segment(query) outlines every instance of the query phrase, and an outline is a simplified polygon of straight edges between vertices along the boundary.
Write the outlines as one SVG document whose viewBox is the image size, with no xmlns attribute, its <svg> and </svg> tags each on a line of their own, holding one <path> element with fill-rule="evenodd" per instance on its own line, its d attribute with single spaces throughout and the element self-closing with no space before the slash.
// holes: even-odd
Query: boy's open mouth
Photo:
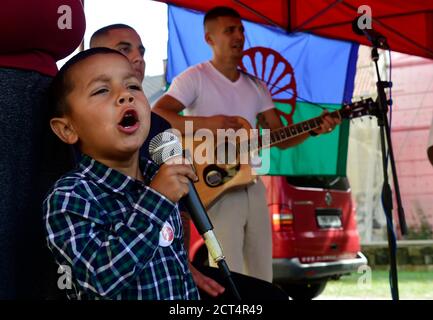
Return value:
<svg viewBox="0 0 433 320">
<path fill-rule="evenodd" d="M 120 126 L 124 128 L 128 128 L 132 127 L 138 123 L 138 116 L 136 111 L 132 109 L 129 109 L 124 113 L 122 118 L 120 122 L 119 123 Z"/>
</svg>

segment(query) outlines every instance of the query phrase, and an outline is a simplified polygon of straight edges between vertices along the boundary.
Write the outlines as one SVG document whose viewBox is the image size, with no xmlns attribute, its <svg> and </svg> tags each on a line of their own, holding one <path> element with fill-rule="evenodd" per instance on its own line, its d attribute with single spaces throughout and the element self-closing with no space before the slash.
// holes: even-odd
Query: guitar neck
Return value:
<svg viewBox="0 0 433 320">
<path fill-rule="evenodd" d="M 263 148 L 266 148 L 274 146 L 282 142 L 292 139 L 305 133 L 319 128 L 323 122 L 323 115 L 298 123 L 276 129 L 270 131 L 269 139 L 264 140 L 262 135 L 258 140 L 254 139 L 249 141 L 245 144 L 241 144 L 241 151 L 257 151 Z M 367 115 L 376 116 L 377 105 L 370 97 L 368 99 L 344 105 L 341 109 L 328 113 L 328 115 L 334 118 L 345 119 L 351 119 Z"/>
<path fill-rule="evenodd" d="M 264 148 L 271 147 L 280 143 L 294 138 L 312 130 L 318 129 L 321 125 L 323 121 L 321 116 L 314 118 L 301 122 L 288 126 L 272 130 L 270 133 L 270 139 L 268 144 L 262 144 L 258 147 L 259 149 Z M 330 116 L 336 118 L 341 118 L 340 110 L 339 110 L 329 113 Z"/>
</svg>

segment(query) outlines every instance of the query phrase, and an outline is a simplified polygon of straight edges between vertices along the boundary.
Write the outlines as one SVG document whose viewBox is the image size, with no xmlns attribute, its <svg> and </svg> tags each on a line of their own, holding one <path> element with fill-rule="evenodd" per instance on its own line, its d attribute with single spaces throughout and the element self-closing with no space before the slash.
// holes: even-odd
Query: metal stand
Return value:
<svg viewBox="0 0 433 320">
<path fill-rule="evenodd" d="M 208 249 L 209 253 L 211 257 L 217 264 L 222 276 L 229 288 L 232 294 L 233 298 L 237 300 L 237 301 L 241 301 L 241 297 L 233 280 L 231 276 L 231 273 L 226 262 L 223 254 L 222 249 L 213 231 L 213 227 L 210 220 L 206 219 L 205 226 L 209 231 L 203 233 L 202 236 Z"/>
<path fill-rule="evenodd" d="M 216 263 L 233 296 L 237 301 L 241 301 L 241 297 L 231 276 L 231 273 L 225 260 L 222 249 L 213 231 L 213 226 L 200 199 L 192 181 L 189 181 L 189 196 L 183 198 L 185 204 L 197 230 L 203 238 L 208 249 L 209 254 Z"/>
<path fill-rule="evenodd" d="M 236 301 L 241 301 L 241 297 L 233 280 L 231 276 L 231 274 L 226 262 L 223 258 L 222 260 L 218 261 L 218 266 L 221 273 L 224 279 L 227 283 L 233 296 Z"/>
<path fill-rule="evenodd" d="M 381 81 L 378 64 L 379 55 L 377 47 L 375 45 L 372 50 L 372 60 L 374 61 L 378 80 L 376 84 L 378 93 L 378 110 L 377 114 L 378 120 L 378 125 L 380 128 L 381 143 L 383 166 L 383 173 L 384 179 L 382 191 L 382 201 L 386 217 L 387 225 L 388 246 L 390 259 L 390 278 L 391 292 L 393 300 L 398 300 L 399 298 L 396 255 L 397 251 L 397 246 L 394 231 L 392 211 L 393 207 L 392 194 L 388 179 L 388 151 L 390 158 L 392 172 L 398 211 L 399 222 L 402 235 L 407 234 L 407 227 L 401 200 L 400 192 L 396 170 L 393 150 L 390 130 L 387 117 L 388 105 L 392 102 L 387 100 L 385 92 L 385 88 L 390 88 L 392 83 L 385 81 Z"/>
</svg>

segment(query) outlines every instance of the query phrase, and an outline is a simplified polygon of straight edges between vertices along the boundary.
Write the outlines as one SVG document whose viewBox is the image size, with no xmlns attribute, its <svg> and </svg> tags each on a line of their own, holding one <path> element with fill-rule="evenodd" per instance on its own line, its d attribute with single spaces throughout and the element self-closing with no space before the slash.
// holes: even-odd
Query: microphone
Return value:
<svg viewBox="0 0 433 320">
<path fill-rule="evenodd" d="M 191 180 L 188 181 L 189 191 L 187 195 L 183 197 L 186 206 L 197 230 L 204 240 L 210 255 L 217 264 L 226 282 L 230 289 L 233 296 L 236 300 L 241 301 L 241 297 L 237 288 L 232 278 L 220 245 L 213 231 L 213 226 L 201 201 L 193 183 Z M 149 153 L 153 161 L 159 165 L 160 165 L 183 155 L 183 151 L 182 146 L 176 135 L 168 131 L 163 131 L 151 139 L 149 146 Z"/>
<path fill-rule="evenodd" d="M 201 201 L 195 187 L 193 182 L 190 179 L 188 183 L 189 190 L 188 194 L 183 197 L 185 205 L 198 232 L 203 237 L 210 254 L 213 259 L 217 263 L 221 260 L 225 259 L 220 245 L 213 231 L 213 226 Z M 168 162 L 172 159 L 182 156 L 183 152 L 182 146 L 176 135 L 168 131 L 163 131 L 151 139 L 149 146 L 149 153 L 153 161 L 159 165 Z"/>
<path fill-rule="evenodd" d="M 384 36 L 380 33 L 371 28 L 360 28 L 358 22 L 359 20 L 362 16 L 355 18 L 352 23 L 352 28 L 353 32 L 357 34 L 362 36 L 362 35 L 366 36 L 368 40 L 372 43 L 374 47 L 383 49 L 388 50 L 389 48 L 386 37 Z"/>
</svg>

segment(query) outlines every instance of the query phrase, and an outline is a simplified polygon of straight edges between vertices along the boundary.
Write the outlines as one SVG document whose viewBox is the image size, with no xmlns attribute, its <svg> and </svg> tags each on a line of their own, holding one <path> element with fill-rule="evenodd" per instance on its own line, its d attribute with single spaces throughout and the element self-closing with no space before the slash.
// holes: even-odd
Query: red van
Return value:
<svg viewBox="0 0 433 320">
<path fill-rule="evenodd" d="M 261 176 L 267 190 L 267 201 L 273 229 L 273 282 L 281 287 L 294 299 L 311 299 L 319 295 L 324 289 L 329 279 L 337 279 L 342 275 L 357 272 L 358 268 L 368 263 L 365 257 L 360 251 L 360 241 L 357 229 L 355 208 L 351 196 L 350 186 L 346 177 L 330 176 Z M 192 224 L 191 230 L 190 259 L 196 264 L 207 264 L 207 250 L 201 237 Z"/>
</svg>

